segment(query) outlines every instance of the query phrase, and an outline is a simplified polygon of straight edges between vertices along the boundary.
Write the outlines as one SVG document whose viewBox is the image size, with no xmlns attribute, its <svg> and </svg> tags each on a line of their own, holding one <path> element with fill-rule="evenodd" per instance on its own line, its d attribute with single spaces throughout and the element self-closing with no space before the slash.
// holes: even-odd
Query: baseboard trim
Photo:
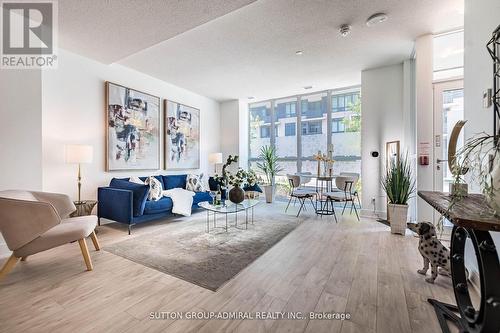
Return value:
<svg viewBox="0 0 500 333">
<path fill-rule="evenodd" d="M 387 214 L 386 213 L 385 211 L 375 211 L 367 209 L 362 209 L 360 214 L 362 217 L 369 218 L 377 219 L 380 218 L 386 219 Z"/>
</svg>

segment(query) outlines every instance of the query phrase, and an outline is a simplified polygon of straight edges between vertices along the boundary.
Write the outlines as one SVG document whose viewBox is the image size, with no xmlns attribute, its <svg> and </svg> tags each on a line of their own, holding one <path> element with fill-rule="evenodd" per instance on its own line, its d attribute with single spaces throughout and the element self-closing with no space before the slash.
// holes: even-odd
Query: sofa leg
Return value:
<svg viewBox="0 0 500 333">
<path fill-rule="evenodd" d="M 128 235 L 131 235 L 131 229 L 132 225 L 129 224 L 128 227 Z"/>
<path fill-rule="evenodd" d="M 83 238 L 78 240 L 82 254 L 83 257 L 88 271 L 92 271 L 93 267 L 90 256 L 85 238 Z"/>
<path fill-rule="evenodd" d="M 98 226 L 102 225 L 100 223 L 100 217 L 98 217 Z"/>
<path fill-rule="evenodd" d="M 0 280 L 11 271 L 19 260 L 20 259 L 16 257 L 12 254 L 8 259 L 3 266 L 0 271 Z"/>
</svg>

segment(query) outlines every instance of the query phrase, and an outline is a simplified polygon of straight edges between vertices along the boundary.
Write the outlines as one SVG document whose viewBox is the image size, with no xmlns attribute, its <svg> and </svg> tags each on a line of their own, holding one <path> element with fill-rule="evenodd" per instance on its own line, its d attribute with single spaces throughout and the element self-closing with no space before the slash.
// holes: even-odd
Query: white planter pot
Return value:
<svg viewBox="0 0 500 333">
<path fill-rule="evenodd" d="M 273 202 L 275 197 L 275 193 L 276 187 L 272 185 L 264 185 L 263 187 L 264 189 L 266 201 L 266 203 L 271 203 Z"/>
<path fill-rule="evenodd" d="M 494 166 L 490 174 L 491 178 L 491 185 L 493 189 L 493 193 L 490 195 L 486 195 L 486 199 L 490 207 L 494 210 L 496 215 L 500 216 L 500 154 L 497 154 L 494 162 Z"/>
<path fill-rule="evenodd" d="M 406 225 L 407 221 L 408 205 L 389 204 L 387 205 L 388 217 L 391 228 L 391 233 L 405 235 Z"/>
</svg>

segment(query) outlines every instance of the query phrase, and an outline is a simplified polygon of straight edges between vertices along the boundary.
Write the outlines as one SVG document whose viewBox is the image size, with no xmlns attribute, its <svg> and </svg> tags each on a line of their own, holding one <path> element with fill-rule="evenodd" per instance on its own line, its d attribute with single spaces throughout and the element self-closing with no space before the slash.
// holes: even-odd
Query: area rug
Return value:
<svg viewBox="0 0 500 333">
<path fill-rule="evenodd" d="M 249 223 L 247 231 L 230 227 L 227 232 L 222 229 L 216 229 L 206 232 L 206 215 L 202 213 L 174 222 L 169 223 L 152 233 L 142 235 L 106 246 L 104 250 L 165 273 L 182 279 L 210 290 L 215 291 L 259 257 L 297 227 L 299 221 L 293 217 L 282 214 L 278 214 L 271 216 L 262 216 L 256 211 L 253 225 Z M 218 225 L 223 226 L 224 217 L 220 215 Z M 234 216 L 230 216 L 229 220 L 234 225 Z M 238 227 L 244 227 L 240 220 Z"/>
</svg>

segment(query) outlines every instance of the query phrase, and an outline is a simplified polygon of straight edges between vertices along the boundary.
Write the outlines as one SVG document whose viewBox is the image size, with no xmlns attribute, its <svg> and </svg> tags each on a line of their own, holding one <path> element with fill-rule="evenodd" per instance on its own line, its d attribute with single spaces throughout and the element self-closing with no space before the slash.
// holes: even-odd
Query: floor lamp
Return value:
<svg viewBox="0 0 500 333">
<path fill-rule="evenodd" d="M 89 145 L 66 145 L 65 153 L 65 157 L 66 163 L 71 164 L 78 164 L 78 174 L 77 178 L 78 190 L 78 203 L 82 202 L 81 201 L 81 164 L 87 164 L 92 163 L 93 159 L 93 147 Z"/>
<path fill-rule="evenodd" d="M 217 173 L 217 164 L 221 164 L 222 162 L 222 153 L 213 153 L 209 154 L 209 163 L 214 165 L 214 172 Z"/>
</svg>

